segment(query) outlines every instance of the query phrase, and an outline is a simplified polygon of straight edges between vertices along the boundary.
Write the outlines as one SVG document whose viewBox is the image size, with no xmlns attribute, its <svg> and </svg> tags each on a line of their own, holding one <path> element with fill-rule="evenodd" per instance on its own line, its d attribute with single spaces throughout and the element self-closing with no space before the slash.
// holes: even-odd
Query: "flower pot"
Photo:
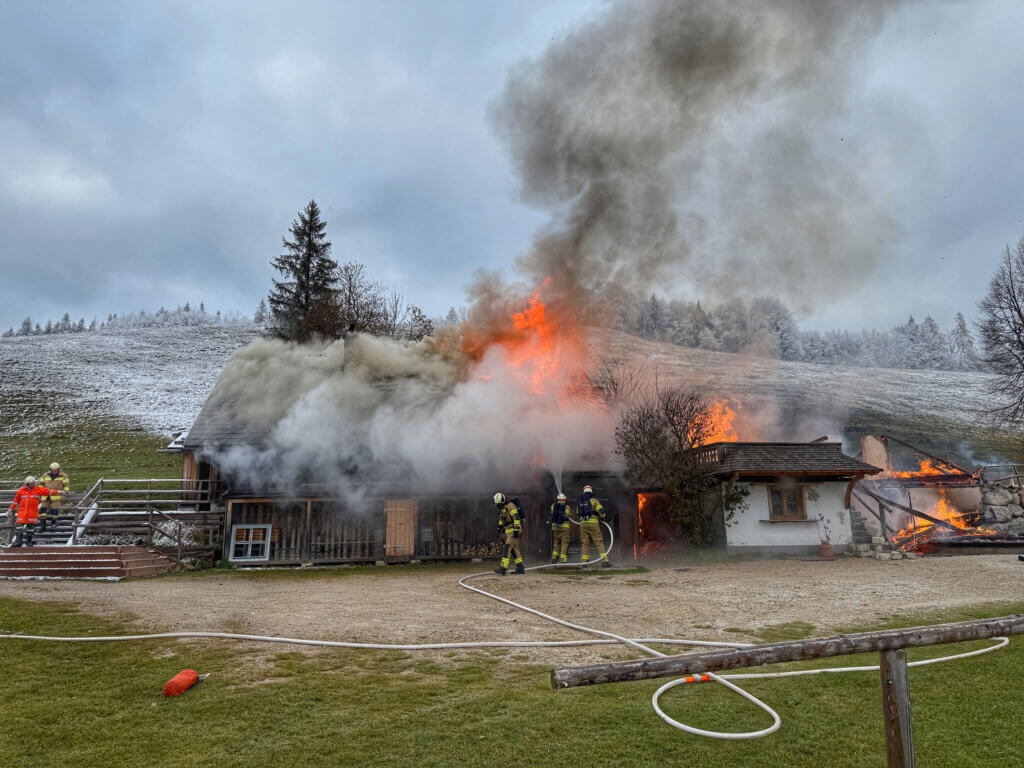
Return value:
<svg viewBox="0 0 1024 768">
<path fill-rule="evenodd" d="M 818 544 L 818 553 L 820 558 L 825 559 L 834 559 L 835 555 L 834 546 L 830 543 L 823 543 Z"/>
</svg>

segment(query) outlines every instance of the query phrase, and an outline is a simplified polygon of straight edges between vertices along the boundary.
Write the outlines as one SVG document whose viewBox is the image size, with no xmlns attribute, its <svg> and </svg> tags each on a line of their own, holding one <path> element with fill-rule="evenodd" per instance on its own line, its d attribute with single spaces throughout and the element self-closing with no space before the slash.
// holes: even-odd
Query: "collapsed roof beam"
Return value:
<svg viewBox="0 0 1024 768">
<path fill-rule="evenodd" d="M 962 474 L 971 475 L 972 473 L 947 460 L 923 450 L 903 440 L 884 434 L 880 436 L 883 441 L 893 441 L 939 463 L 940 464 L 949 467 Z"/>
<path fill-rule="evenodd" d="M 856 490 L 863 492 L 881 504 L 895 508 L 917 517 L 927 520 L 935 525 L 955 531 L 960 531 L 961 529 L 952 524 L 891 500 L 881 496 L 869 490 L 866 487 L 862 486 Z"/>
</svg>

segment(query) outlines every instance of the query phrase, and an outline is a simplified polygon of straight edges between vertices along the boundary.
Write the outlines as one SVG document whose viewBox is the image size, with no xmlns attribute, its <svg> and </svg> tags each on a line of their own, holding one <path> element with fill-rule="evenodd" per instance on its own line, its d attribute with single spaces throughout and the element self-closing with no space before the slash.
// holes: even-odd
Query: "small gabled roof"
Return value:
<svg viewBox="0 0 1024 768">
<path fill-rule="evenodd" d="M 758 476 L 775 475 L 807 475 L 829 477 L 846 477 L 862 474 L 878 474 L 882 469 L 843 454 L 840 442 L 793 443 L 771 442 L 723 442 L 701 447 L 701 459 L 712 465 L 714 473 L 722 475 Z"/>
</svg>

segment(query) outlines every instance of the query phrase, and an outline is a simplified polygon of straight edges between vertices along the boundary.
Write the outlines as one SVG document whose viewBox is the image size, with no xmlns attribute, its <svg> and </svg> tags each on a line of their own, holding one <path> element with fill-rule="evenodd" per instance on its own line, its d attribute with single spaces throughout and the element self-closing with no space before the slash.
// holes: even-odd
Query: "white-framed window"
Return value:
<svg viewBox="0 0 1024 768">
<path fill-rule="evenodd" d="M 269 549 L 271 529 L 271 524 L 245 524 L 241 525 L 234 525 L 232 529 L 232 544 L 229 560 L 233 562 L 246 561 L 267 561 L 269 557 Z"/>
</svg>

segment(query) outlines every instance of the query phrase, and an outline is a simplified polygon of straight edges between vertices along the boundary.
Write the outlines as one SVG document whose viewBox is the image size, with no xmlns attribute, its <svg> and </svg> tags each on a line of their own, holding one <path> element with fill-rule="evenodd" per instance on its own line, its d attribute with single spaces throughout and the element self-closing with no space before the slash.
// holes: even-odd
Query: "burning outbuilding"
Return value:
<svg viewBox="0 0 1024 768">
<path fill-rule="evenodd" d="M 921 553 L 991 551 L 1004 547 L 1019 548 L 1024 541 L 1024 501 L 1021 494 L 1021 481 L 1015 465 L 965 468 L 891 436 L 883 435 L 879 437 L 866 436 L 861 440 L 864 459 L 884 470 L 860 485 L 853 492 L 854 507 L 866 520 L 871 528 L 901 550 Z"/>
</svg>

